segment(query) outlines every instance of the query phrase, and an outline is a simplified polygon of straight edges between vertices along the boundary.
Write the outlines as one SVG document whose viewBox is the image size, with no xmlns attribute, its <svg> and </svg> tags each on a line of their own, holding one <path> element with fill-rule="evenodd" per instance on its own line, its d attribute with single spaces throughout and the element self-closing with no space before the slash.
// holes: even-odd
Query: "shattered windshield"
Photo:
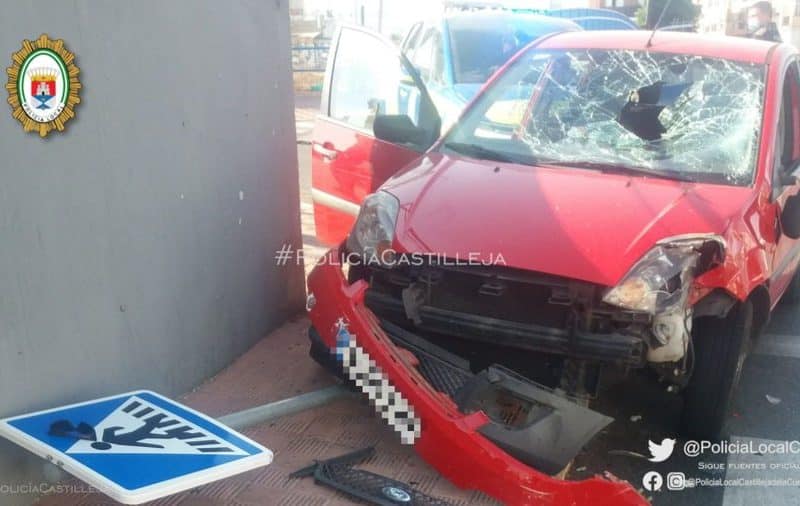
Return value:
<svg viewBox="0 0 800 506">
<path fill-rule="evenodd" d="M 566 165 L 612 171 L 627 171 L 677 179 L 732 184 L 749 184 L 753 171 L 760 127 L 764 82 L 762 66 L 727 60 L 684 55 L 625 50 L 584 50 L 550 52 L 530 51 L 509 68 L 452 130 L 445 140 L 443 149 L 474 157 L 528 164 Z"/>
</svg>

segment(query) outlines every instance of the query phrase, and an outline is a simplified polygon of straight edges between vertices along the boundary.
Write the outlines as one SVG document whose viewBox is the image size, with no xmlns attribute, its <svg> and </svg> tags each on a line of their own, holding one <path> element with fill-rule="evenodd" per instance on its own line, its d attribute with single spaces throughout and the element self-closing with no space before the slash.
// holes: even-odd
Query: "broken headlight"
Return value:
<svg viewBox="0 0 800 506">
<path fill-rule="evenodd" d="M 399 205 L 398 200 L 388 192 L 380 191 L 366 197 L 360 209 L 358 217 L 347 239 L 347 248 L 349 252 L 358 255 L 362 263 L 371 264 L 390 265 L 394 259 L 392 244 Z"/>
<path fill-rule="evenodd" d="M 654 314 L 664 312 L 681 304 L 686 300 L 687 290 L 694 277 L 721 263 L 724 257 L 725 247 L 724 240 L 719 236 L 710 234 L 670 237 L 658 242 L 643 258 L 639 260 L 617 285 L 609 290 L 603 297 L 604 302 L 627 309 Z"/>
</svg>

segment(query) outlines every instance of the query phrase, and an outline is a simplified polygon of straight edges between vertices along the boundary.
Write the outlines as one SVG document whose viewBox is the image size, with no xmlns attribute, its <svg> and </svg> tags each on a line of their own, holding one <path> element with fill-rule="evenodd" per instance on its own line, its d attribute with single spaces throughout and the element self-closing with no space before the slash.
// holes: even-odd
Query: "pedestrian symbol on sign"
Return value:
<svg viewBox="0 0 800 506">
<path fill-rule="evenodd" d="M 153 453 L 176 454 L 212 454 L 243 455 L 247 453 L 228 443 L 223 442 L 203 429 L 175 415 L 166 413 L 156 406 L 137 396 L 133 396 L 94 427 L 84 422 L 75 427 L 67 420 L 58 420 L 51 425 L 49 433 L 52 435 L 77 439 L 74 445 L 66 450 L 66 454 L 85 453 Z"/>
</svg>

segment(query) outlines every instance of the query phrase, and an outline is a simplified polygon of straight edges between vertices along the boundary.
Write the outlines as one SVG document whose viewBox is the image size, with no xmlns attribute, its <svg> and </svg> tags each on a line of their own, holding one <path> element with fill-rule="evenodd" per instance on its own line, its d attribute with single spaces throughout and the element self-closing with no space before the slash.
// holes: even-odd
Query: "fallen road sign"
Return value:
<svg viewBox="0 0 800 506">
<path fill-rule="evenodd" d="M 0 420 L 0 435 L 50 461 L 117 501 L 126 504 L 140 504 L 269 464 L 274 456 L 270 450 L 205 415 L 151 391 L 136 391 Z"/>
</svg>

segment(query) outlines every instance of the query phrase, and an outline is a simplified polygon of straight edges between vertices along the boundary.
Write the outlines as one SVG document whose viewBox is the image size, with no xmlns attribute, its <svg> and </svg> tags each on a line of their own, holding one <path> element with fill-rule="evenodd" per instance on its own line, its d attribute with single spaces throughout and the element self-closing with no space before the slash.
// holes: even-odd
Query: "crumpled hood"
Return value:
<svg viewBox="0 0 800 506">
<path fill-rule="evenodd" d="M 533 167 L 474 160 L 432 152 L 385 183 L 383 188 L 396 196 L 400 202 L 394 245 L 400 251 L 425 253 L 466 260 L 496 261 L 511 267 L 552 274 L 612 286 L 661 238 L 690 233 L 723 233 L 732 217 L 736 216 L 751 196 L 752 188 L 690 183 L 569 168 Z"/>
</svg>

